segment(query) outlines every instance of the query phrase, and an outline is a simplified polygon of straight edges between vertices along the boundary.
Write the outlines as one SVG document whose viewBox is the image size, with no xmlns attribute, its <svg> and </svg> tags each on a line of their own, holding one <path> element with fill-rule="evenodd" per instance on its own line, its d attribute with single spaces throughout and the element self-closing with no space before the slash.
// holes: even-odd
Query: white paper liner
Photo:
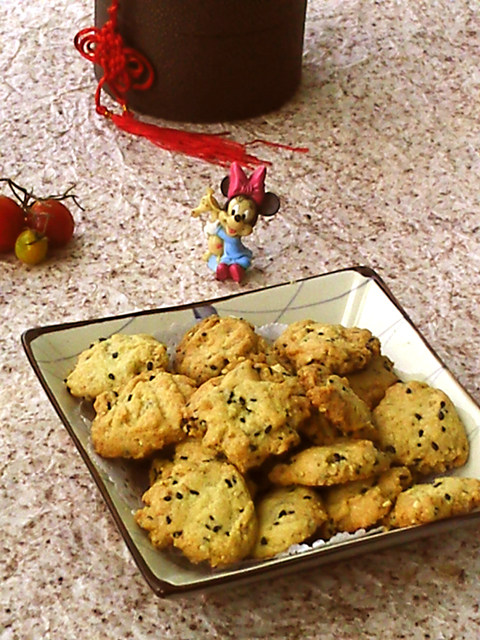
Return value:
<svg viewBox="0 0 480 640">
<path fill-rule="evenodd" d="M 338 544 L 370 535 L 384 531 L 384 527 L 380 526 L 373 529 L 366 530 L 362 528 L 352 533 L 342 532 L 336 534 L 327 540 L 322 539 L 320 538 L 309 544 L 303 543 L 291 545 L 287 550 L 280 553 L 275 556 L 277 558 L 285 557 L 302 553 L 323 547 Z"/>
</svg>

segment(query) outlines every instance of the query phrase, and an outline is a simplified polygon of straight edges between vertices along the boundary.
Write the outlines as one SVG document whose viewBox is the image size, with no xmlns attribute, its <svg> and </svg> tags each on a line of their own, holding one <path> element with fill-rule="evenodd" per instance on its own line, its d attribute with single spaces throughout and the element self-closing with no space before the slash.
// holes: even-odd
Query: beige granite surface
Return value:
<svg viewBox="0 0 480 640">
<path fill-rule="evenodd" d="M 20 334 L 29 327 L 109 315 L 203 299 L 240 289 L 234 282 L 217 283 L 200 259 L 204 244 L 199 224 L 188 215 L 207 185 L 218 187 L 224 169 L 155 148 L 149 143 L 119 133 L 93 109 L 94 80 L 91 67 L 71 46 L 75 32 L 93 23 L 93 0 L 0 0 L 0 172 L 42 195 L 61 192 L 73 183 L 85 211 L 72 208 L 78 226 L 73 244 L 31 269 L 7 254 L 0 259 L 0 640 L 263 638 L 381 639 L 390 638 L 449 640 L 480 637 L 480 530 L 478 526 L 265 583 L 171 600 L 159 600 L 143 581 L 85 465 L 42 390 L 21 349 Z M 194 127 L 204 132 L 228 128 L 239 142 L 258 138 L 310 147 L 307 155 L 260 147 L 254 149 L 273 164 L 268 173 L 268 187 L 283 197 L 281 214 L 257 227 L 249 245 L 255 248 L 254 266 L 240 290 L 247 290 L 361 263 L 377 270 L 460 382 L 480 402 L 479 270 L 480 266 L 480 4 L 475 0 L 310 0 L 306 28 L 303 84 L 294 99 L 279 111 L 245 122 Z"/>
</svg>

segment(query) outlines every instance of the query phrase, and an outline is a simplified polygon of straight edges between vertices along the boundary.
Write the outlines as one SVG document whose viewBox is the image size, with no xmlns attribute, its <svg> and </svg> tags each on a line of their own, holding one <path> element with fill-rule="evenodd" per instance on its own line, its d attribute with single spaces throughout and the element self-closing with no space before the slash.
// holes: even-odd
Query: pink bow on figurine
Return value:
<svg viewBox="0 0 480 640">
<path fill-rule="evenodd" d="M 228 196 L 229 199 L 239 195 L 244 195 L 249 197 L 256 202 L 257 205 L 261 205 L 265 195 L 265 187 L 264 187 L 266 172 L 266 167 L 263 165 L 257 168 L 248 179 L 239 162 L 233 162 L 230 169 Z"/>
</svg>

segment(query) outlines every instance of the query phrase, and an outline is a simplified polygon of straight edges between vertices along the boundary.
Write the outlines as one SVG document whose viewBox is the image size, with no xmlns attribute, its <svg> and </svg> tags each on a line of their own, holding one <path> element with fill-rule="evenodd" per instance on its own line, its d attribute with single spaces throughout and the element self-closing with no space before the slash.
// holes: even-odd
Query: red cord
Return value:
<svg viewBox="0 0 480 640">
<path fill-rule="evenodd" d="M 104 73 L 100 81 L 95 95 L 96 111 L 102 115 L 111 115 L 110 111 L 101 105 L 101 90 L 106 83 L 116 99 L 126 109 L 126 95 L 129 90 L 147 90 L 152 86 L 154 78 L 153 68 L 148 60 L 138 52 L 131 48 L 124 45 L 123 40 L 117 29 L 117 17 L 119 1 L 113 0 L 108 12 L 109 18 L 101 29 L 94 27 L 83 29 L 75 36 L 74 43 L 76 48 L 85 58 L 101 67 Z"/>
</svg>

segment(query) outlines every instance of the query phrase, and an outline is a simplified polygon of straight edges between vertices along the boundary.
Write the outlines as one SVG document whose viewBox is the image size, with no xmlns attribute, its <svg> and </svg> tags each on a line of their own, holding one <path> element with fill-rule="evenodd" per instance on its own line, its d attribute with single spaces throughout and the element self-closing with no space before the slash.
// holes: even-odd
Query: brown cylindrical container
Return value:
<svg viewBox="0 0 480 640">
<path fill-rule="evenodd" d="M 118 27 L 126 45 L 135 49 L 148 58 L 155 71 L 154 85 L 146 91 L 131 91 L 127 98 L 130 107 L 142 113 L 171 120 L 197 122 L 213 122 L 249 118 L 278 108 L 292 96 L 299 85 L 301 74 L 305 17 L 307 0 L 120 0 Z M 95 25 L 100 28 L 108 18 L 109 0 L 95 0 Z"/>
</svg>

